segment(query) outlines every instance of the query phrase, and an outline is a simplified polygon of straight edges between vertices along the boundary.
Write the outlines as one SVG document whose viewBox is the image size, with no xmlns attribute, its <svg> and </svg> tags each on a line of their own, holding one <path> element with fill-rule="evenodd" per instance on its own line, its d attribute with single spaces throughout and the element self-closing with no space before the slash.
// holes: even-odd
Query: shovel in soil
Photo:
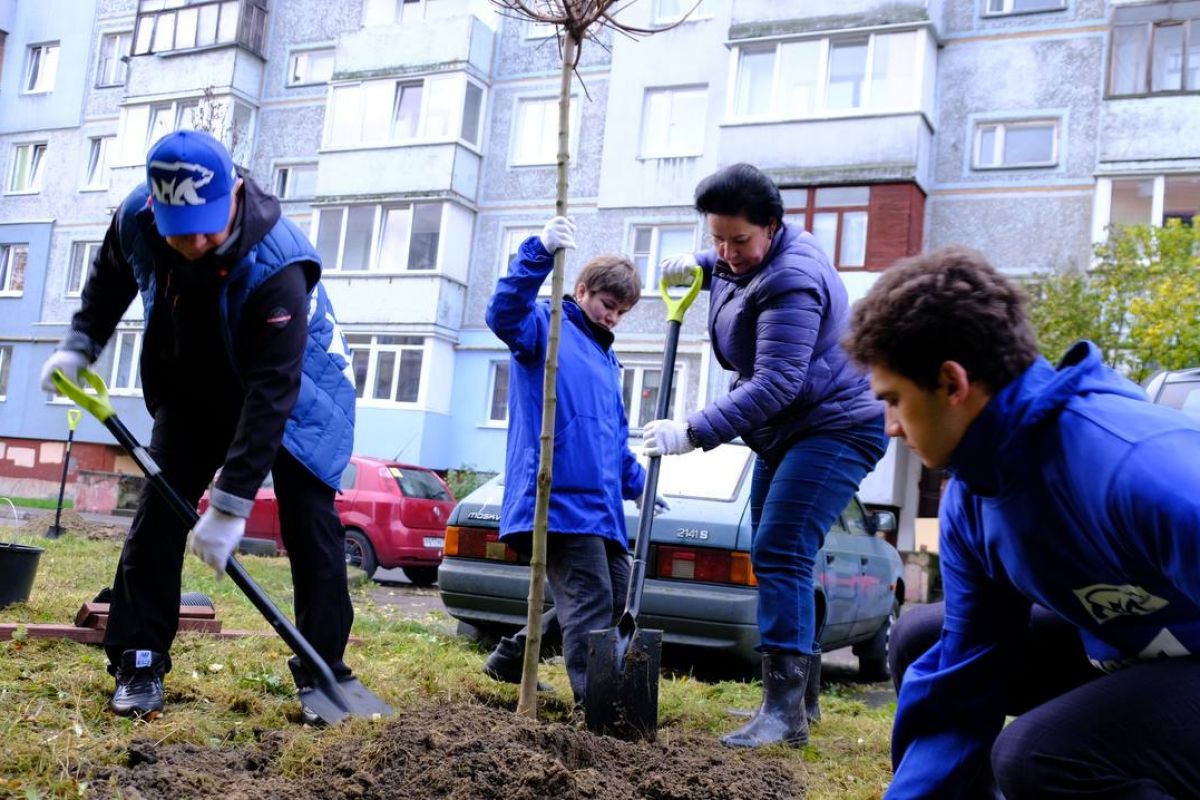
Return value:
<svg viewBox="0 0 1200 800">
<path fill-rule="evenodd" d="M 234 557 L 230 557 L 225 571 L 298 657 L 314 681 L 312 689 L 303 693 L 303 704 L 325 723 L 334 725 L 349 716 L 375 718 L 391 714 L 393 709 L 355 679 L 337 681 L 328 665 L 312 646 L 273 603 Z M 199 520 L 199 514 L 174 489 L 162 474 L 160 468 L 119 419 L 109 399 L 107 389 L 101 377 L 90 370 L 82 370 L 79 375 L 95 390 L 95 394 L 87 393 L 57 369 L 52 380 L 60 392 L 97 418 L 136 462 L 160 495 L 192 529 Z"/>
<path fill-rule="evenodd" d="M 592 732 L 630 740 L 655 738 L 657 729 L 659 667 L 661 660 L 662 630 L 641 629 L 637 626 L 652 528 L 661 456 L 649 459 L 643 493 L 625 608 L 616 627 L 589 632 L 587 676 L 584 704 L 586 726 Z M 698 266 L 686 292 L 678 301 L 672 298 L 665 283 L 659 284 L 667 309 L 668 328 L 655 419 L 668 419 L 675 358 L 683 316 L 702 288 L 703 272 Z"/>
</svg>

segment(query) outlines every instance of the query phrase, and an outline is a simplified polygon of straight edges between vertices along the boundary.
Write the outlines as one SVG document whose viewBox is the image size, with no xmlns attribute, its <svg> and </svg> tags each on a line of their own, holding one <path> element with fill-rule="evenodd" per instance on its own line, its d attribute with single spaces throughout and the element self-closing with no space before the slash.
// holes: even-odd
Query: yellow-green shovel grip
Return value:
<svg viewBox="0 0 1200 800">
<path fill-rule="evenodd" d="M 60 370 L 55 370 L 52 377 L 52 381 L 59 391 L 89 413 L 96 417 L 100 422 L 104 422 L 117 414 L 110 401 L 107 388 L 102 378 L 92 370 L 82 369 L 79 374 L 81 379 L 87 382 L 96 391 L 95 395 L 88 394 L 82 387 L 74 383 Z"/>
<path fill-rule="evenodd" d="M 672 298 L 668 292 L 668 285 L 663 278 L 660 282 L 660 290 L 667 309 L 667 320 L 682 323 L 685 312 L 695 300 L 702 288 L 704 274 L 701 267 L 697 266 L 693 268 L 692 282 L 685 294 L 677 300 Z"/>
</svg>

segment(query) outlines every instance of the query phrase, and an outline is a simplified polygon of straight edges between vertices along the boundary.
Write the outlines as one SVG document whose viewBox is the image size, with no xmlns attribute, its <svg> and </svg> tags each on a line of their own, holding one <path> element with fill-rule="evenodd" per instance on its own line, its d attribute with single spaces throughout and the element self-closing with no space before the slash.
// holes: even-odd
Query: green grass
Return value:
<svg viewBox="0 0 1200 800">
<path fill-rule="evenodd" d="M 15 506 L 20 507 L 46 509 L 55 509 L 58 505 L 57 498 L 37 498 L 15 497 L 7 497 Z M 64 497 L 63 506 L 64 509 L 73 509 L 73 500 Z M 5 506 L 8 504 L 0 500 L 0 506 Z"/>
<path fill-rule="evenodd" d="M 168 714 L 150 725 L 112 716 L 105 708 L 112 686 L 101 647 L 27 638 L 0 643 L 0 797 L 78 797 L 87 794 L 96 770 L 118 763 L 130 740 L 149 737 L 161 743 L 186 742 L 208 746 L 250 746 L 256 729 L 280 729 L 287 740 L 281 756 L 285 772 L 304 773 L 314 754 L 341 736 L 371 737 L 379 727 L 360 721 L 321 732 L 295 724 L 297 706 L 285 661 L 290 653 L 280 640 L 270 635 L 230 640 L 183 634 L 173 648 L 174 669 L 166 681 Z M 397 608 L 372 602 L 369 583 L 353 588 L 356 617 L 353 634 L 362 640 L 350 646 L 346 659 L 364 683 L 399 709 L 465 699 L 485 699 L 498 705 L 515 706 L 516 688 L 493 683 L 479 673 L 484 654 L 469 644 L 438 632 L 445 621 L 404 619 Z M 825 720 L 806 749 L 776 748 L 769 756 L 790 763 L 814 800 L 880 797 L 889 776 L 888 751 L 892 709 L 870 709 L 835 687 L 822 697 Z M 121 544 L 116 541 L 92 541 L 71 536 L 38 543 L 45 548 L 30 602 L 0 610 L 0 622 L 69 622 L 81 604 L 110 582 Z M 686 677 L 662 677 L 659 723 L 665 728 L 685 729 L 718 735 L 740 724 L 726 712 L 731 707 L 753 707 L 759 700 L 759 686 L 735 682 L 705 683 Z M 228 579 L 217 582 L 206 566 L 189 556 L 184 569 L 184 590 L 202 591 L 214 598 L 223 626 L 269 632 L 268 626 Z M 283 609 L 292 606 L 287 560 L 244 557 L 245 567 Z M 540 670 L 562 699 L 569 696 L 568 681 L 560 664 Z"/>
</svg>

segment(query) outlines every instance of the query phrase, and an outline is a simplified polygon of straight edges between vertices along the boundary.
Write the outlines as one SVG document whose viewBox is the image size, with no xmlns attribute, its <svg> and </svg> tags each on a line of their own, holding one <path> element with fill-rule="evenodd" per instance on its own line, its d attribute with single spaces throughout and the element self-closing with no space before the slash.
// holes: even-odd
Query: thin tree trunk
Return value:
<svg viewBox="0 0 1200 800">
<path fill-rule="evenodd" d="M 526 647 L 517 713 L 534 718 L 537 714 L 538 667 L 541 648 L 549 498 L 551 491 L 557 394 L 557 366 L 562 307 L 565 247 L 555 252 L 552 282 L 551 310 L 543 385 L 544 399 L 540 439 L 540 451 L 532 542 L 531 575 L 528 602 Z M 570 107 L 572 75 L 580 42 L 576 40 L 570 31 L 564 31 L 559 105 L 556 216 L 567 215 Z"/>
</svg>

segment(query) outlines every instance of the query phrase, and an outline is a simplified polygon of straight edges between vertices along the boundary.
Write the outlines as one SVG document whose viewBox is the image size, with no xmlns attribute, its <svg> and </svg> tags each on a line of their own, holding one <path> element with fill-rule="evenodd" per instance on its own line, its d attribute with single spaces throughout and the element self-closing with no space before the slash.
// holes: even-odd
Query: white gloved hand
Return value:
<svg viewBox="0 0 1200 800">
<path fill-rule="evenodd" d="M 694 271 L 698 264 L 693 254 L 687 253 L 664 258 L 660 263 L 659 268 L 661 277 L 669 285 L 690 285 L 693 279 Z"/>
<path fill-rule="evenodd" d="M 653 505 L 653 509 L 654 517 L 665 511 L 669 511 L 671 507 L 668 501 L 661 495 L 656 495 Z M 634 501 L 640 512 L 644 496 L 640 496 Z"/>
<path fill-rule="evenodd" d="M 78 385 L 80 381 L 80 371 L 88 366 L 90 362 L 86 355 L 76 350 L 58 349 L 44 362 L 40 377 L 42 389 L 46 392 L 52 394 L 57 394 L 58 390 L 51 378 L 56 370 L 61 370 L 69 380 Z"/>
<path fill-rule="evenodd" d="M 696 448 L 687 437 L 687 424 L 667 419 L 659 419 L 647 423 L 643 429 L 643 443 L 642 454 L 649 458 L 665 455 L 683 454 L 691 451 Z"/>
<path fill-rule="evenodd" d="M 556 216 L 546 223 L 539 237 L 541 243 L 548 253 L 553 254 L 562 247 L 575 248 L 576 244 L 574 238 L 575 226 L 573 222 L 566 217 Z"/>
<path fill-rule="evenodd" d="M 218 580 L 224 573 L 226 565 L 244 534 L 246 522 L 245 518 L 229 514 L 210 506 L 203 514 L 191 533 L 188 549 L 213 569 Z"/>
</svg>

